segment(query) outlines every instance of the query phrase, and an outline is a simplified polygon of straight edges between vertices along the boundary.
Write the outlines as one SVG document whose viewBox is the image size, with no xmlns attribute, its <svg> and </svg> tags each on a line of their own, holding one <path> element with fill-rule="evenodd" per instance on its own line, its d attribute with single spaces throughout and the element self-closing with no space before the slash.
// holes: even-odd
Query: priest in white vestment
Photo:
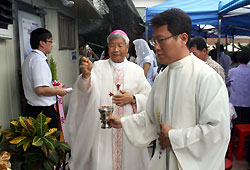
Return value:
<svg viewBox="0 0 250 170">
<path fill-rule="evenodd" d="M 155 81 L 148 99 L 146 111 L 128 117 L 120 118 L 112 115 L 108 118 L 112 126 L 118 128 L 122 128 L 131 143 L 138 147 L 146 147 L 152 140 L 157 139 L 156 149 L 149 168 L 151 170 L 225 170 L 225 156 L 230 136 L 230 126 L 229 103 L 227 91 L 225 84 L 221 78 L 214 70 L 192 54 L 190 55 L 187 45 L 191 34 L 192 26 L 190 17 L 182 10 L 173 8 L 157 15 L 151 21 L 153 28 L 153 41 L 158 58 L 161 63 L 168 65 L 163 72 L 159 74 Z"/>
<path fill-rule="evenodd" d="M 114 106 L 113 114 L 124 117 L 143 111 L 146 107 L 146 102 L 151 89 L 150 85 L 146 79 L 142 68 L 134 63 L 128 61 L 125 57 L 128 52 L 129 44 L 129 40 L 125 32 L 121 30 L 116 30 L 111 33 L 107 39 L 110 59 L 97 61 L 93 65 L 89 59 L 83 57 L 81 68 L 82 73 L 77 80 L 74 86 L 64 129 L 65 138 L 71 147 L 70 169 L 75 170 L 147 170 L 150 161 L 148 152 L 146 148 L 137 148 L 129 143 L 121 129 L 102 129 L 101 126 L 99 109 L 103 106 Z"/>
</svg>

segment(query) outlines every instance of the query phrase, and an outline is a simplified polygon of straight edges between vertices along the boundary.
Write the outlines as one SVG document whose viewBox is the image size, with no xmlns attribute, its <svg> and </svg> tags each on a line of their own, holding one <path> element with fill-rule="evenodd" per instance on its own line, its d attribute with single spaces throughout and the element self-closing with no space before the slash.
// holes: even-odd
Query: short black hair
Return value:
<svg viewBox="0 0 250 170">
<path fill-rule="evenodd" d="M 41 41 L 47 42 L 46 41 L 48 40 L 46 39 L 52 38 L 52 36 L 51 32 L 44 28 L 40 28 L 33 30 L 31 33 L 30 40 L 30 44 L 32 49 L 38 49 L 40 42 Z"/>
<path fill-rule="evenodd" d="M 209 57 L 210 55 L 212 59 L 216 61 L 217 61 L 217 50 L 215 49 L 213 49 L 208 53 Z"/>
<path fill-rule="evenodd" d="M 237 56 L 239 52 L 237 50 L 235 53 L 234 51 L 231 55 L 231 60 L 235 63 L 237 63 L 238 62 L 237 57 Z"/>
<path fill-rule="evenodd" d="M 250 51 L 248 50 L 244 50 L 243 48 L 243 50 L 239 52 L 236 58 L 237 58 L 238 62 L 240 62 L 242 64 L 247 64 L 250 60 Z"/>
<path fill-rule="evenodd" d="M 79 45 L 79 46 L 78 50 L 79 49 L 82 47 L 84 48 L 86 46 L 82 45 Z"/>
<path fill-rule="evenodd" d="M 189 49 L 195 46 L 196 46 L 196 48 L 200 51 L 201 51 L 205 48 L 207 51 L 207 46 L 206 42 L 202 37 L 198 36 L 193 38 L 192 38 L 190 42 L 189 43 Z"/>
<path fill-rule="evenodd" d="M 224 52 L 224 45 L 222 44 L 220 44 L 220 52 Z"/>
<path fill-rule="evenodd" d="M 167 25 L 168 29 L 169 32 L 173 34 L 171 35 L 177 35 L 182 33 L 186 33 L 188 36 L 188 42 L 189 42 L 191 36 L 192 26 L 192 21 L 190 17 L 185 12 L 180 9 L 175 8 L 171 8 L 171 9 L 165 11 L 161 13 L 154 16 L 151 20 L 152 26 L 157 28 L 162 26 Z M 188 43 L 186 44 L 188 45 Z"/>
</svg>

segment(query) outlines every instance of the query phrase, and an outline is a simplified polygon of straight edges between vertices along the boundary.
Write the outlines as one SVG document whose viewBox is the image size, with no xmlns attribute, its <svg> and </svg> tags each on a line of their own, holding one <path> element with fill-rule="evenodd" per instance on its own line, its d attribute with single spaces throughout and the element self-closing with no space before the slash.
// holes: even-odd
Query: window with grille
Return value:
<svg viewBox="0 0 250 170">
<path fill-rule="evenodd" d="M 8 29 L 8 24 L 13 24 L 13 20 L 12 11 L 13 13 L 12 6 L 12 0 L 0 0 L 0 28 L 4 29 Z"/>
<path fill-rule="evenodd" d="M 75 20 L 73 18 L 66 16 L 61 13 L 58 13 L 58 22 L 59 42 L 59 50 L 68 49 L 75 49 L 76 38 L 75 37 Z"/>
</svg>

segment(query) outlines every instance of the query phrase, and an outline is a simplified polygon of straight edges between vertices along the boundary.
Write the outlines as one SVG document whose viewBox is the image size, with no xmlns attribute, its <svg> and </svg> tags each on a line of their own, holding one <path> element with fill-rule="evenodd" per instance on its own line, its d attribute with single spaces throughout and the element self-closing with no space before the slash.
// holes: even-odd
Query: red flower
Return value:
<svg viewBox="0 0 250 170">
<path fill-rule="evenodd" d="M 120 84 L 115 85 L 117 86 L 117 90 L 121 89 L 120 88 Z"/>
</svg>

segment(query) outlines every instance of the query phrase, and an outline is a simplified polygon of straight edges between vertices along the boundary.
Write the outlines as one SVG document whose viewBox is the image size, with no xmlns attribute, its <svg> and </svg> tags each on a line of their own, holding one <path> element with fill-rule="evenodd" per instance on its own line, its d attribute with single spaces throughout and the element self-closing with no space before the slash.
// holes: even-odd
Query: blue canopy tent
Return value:
<svg viewBox="0 0 250 170">
<path fill-rule="evenodd" d="M 172 8 L 177 8 L 181 9 L 187 13 L 191 18 L 194 25 L 199 24 L 219 25 L 218 24 L 218 0 L 185 0 L 187 1 L 179 0 L 169 0 L 161 4 L 146 9 L 146 23 L 149 23 L 153 16 L 166 10 Z"/>
<path fill-rule="evenodd" d="M 150 8 L 146 8 L 146 23 L 150 24 L 150 20 L 154 17 L 153 16 L 166 10 L 172 8 L 177 8 L 181 9 L 187 13 L 191 17 L 193 26 L 193 32 L 191 33 L 198 32 L 194 36 L 200 35 L 208 37 L 207 32 L 202 34 L 202 32 L 199 25 L 203 24 L 206 25 L 211 25 L 215 27 L 218 31 L 218 42 L 220 42 L 221 33 L 227 35 L 231 35 L 233 40 L 234 35 L 246 35 L 250 36 L 250 26 L 248 22 L 250 18 L 250 7 L 249 11 L 245 11 L 243 14 L 238 11 L 240 7 L 243 7 L 250 4 L 250 0 L 191 0 L 185 0 L 187 1 L 179 0 L 168 0 L 168 1 Z M 219 47 L 218 52 L 219 54 Z"/>
<path fill-rule="evenodd" d="M 219 5 L 219 16 L 220 20 L 222 17 L 221 27 L 219 26 L 220 30 L 219 28 L 220 32 L 222 30 L 224 34 L 231 34 L 232 36 L 232 42 L 234 45 L 234 35 L 245 35 L 250 36 L 250 26 L 248 22 L 250 18 L 250 10 L 249 3 L 250 5 L 250 0 L 223 0 Z M 233 51 L 234 53 L 234 49 L 233 47 Z"/>
<path fill-rule="evenodd" d="M 191 18 L 192 19 L 193 27 L 192 35 L 196 35 L 205 36 L 207 35 L 205 33 L 201 31 L 200 27 L 198 26 L 199 24 L 218 25 L 218 0 L 209 0 L 211 1 L 203 0 L 185 0 L 187 1 L 179 0 L 169 0 L 161 4 L 146 9 L 146 23 L 150 24 L 150 20 L 154 17 L 153 16 L 166 10 L 172 8 L 177 8 L 181 9 L 187 13 Z M 149 25 L 148 33 L 149 37 L 152 37 L 152 29 Z"/>
<path fill-rule="evenodd" d="M 231 14 L 231 10 L 235 10 L 237 8 L 250 4 L 250 0 L 209 0 L 211 1 L 203 0 L 185 0 L 187 1 L 179 0 L 168 0 L 168 1 L 150 8 L 147 8 L 146 13 L 146 23 L 149 23 L 153 16 L 166 10 L 172 8 L 177 8 L 181 9 L 187 13 L 191 17 L 193 25 L 198 25 L 202 24 L 207 25 L 212 25 L 220 30 L 222 34 L 235 35 L 250 35 L 250 26 L 248 22 L 250 18 L 250 10 L 243 15 L 239 15 L 238 11 L 235 12 L 238 14 Z M 200 27 L 193 26 L 193 35 L 200 35 L 207 36 L 207 34 L 200 32 Z M 219 19 L 221 19 L 221 26 L 219 23 Z M 221 28 L 219 29 L 219 25 Z"/>
<path fill-rule="evenodd" d="M 221 32 L 224 34 L 235 35 L 239 35 L 250 36 L 250 26 L 249 22 L 250 18 L 250 13 L 242 15 L 238 16 L 224 17 L 222 19 L 222 25 Z"/>
<path fill-rule="evenodd" d="M 250 36 L 250 27 L 249 23 L 250 15 L 250 6 L 247 6 L 250 4 L 250 0 L 224 0 L 220 2 L 219 7 L 219 18 L 222 18 L 222 27 L 221 32 L 225 34 L 240 35 L 245 35 Z"/>
<path fill-rule="evenodd" d="M 222 15 L 224 15 L 228 13 L 229 12 L 234 10 L 245 6 L 249 4 L 250 4 L 250 0 L 223 0 L 225 1 L 221 1 L 220 6 L 219 14 Z"/>
</svg>

